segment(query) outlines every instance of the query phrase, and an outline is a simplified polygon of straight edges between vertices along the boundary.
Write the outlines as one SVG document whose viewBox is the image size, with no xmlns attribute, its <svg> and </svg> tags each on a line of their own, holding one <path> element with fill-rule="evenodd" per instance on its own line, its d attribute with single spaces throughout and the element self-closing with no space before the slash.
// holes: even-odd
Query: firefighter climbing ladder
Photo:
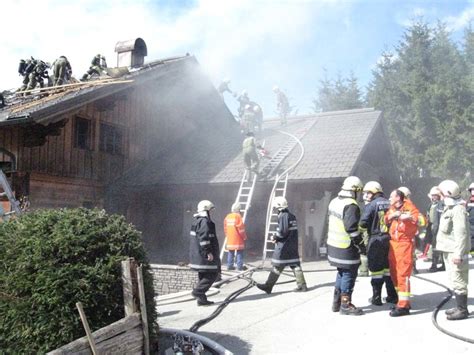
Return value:
<svg viewBox="0 0 474 355">
<path fill-rule="evenodd" d="M 15 199 L 13 192 L 9 184 L 7 179 L 2 170 L 0 170 L 0 185 L 3 189 L 4 193 L 0 193 L 0 196 L 4 196 L 6 195 L 11 205 L 12 211 L 18 215 L 22 213 L 19 202 Z"/>
<path fill-rule="evenodd" d="M 271 168 L 269 168 L 269 174 L 272 174 L 278 168 L 281 163 L 291 152 L 299 144 L 301 151 L 300 156 L 294 164 L 280 174 L 275 177 L 275 181 L 269 200 L 267 211 L 265 231 L 265 238 L 262 259 L 262 267 L 270 253 L 273 253 L 274 249 L 274 244 L 272 241 L 272 237 L 277 233 L 278 219 L 278 214 L 273 212 L 273 201 L 275 197 L 281 196 L 286 197 L 289 173 L 300 163 L 304 155 L 304 147 L 301 140 L 304 136 L 311 128 L 315 123 L 315 121 L 310 121 L 308 125 L 304 127 L 294 135 L 281 131 L 279 132 L 285 134 L 292 138 L 278 151 L 276 155 L 280 154 L 282 151 L 282 157 L 280 161 L 275 162 Z"/>
</svg>

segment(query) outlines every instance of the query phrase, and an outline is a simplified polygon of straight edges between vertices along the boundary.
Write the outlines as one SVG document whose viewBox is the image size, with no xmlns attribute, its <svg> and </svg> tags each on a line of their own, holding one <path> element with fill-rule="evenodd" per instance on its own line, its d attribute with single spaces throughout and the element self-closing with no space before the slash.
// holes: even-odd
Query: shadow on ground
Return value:
<svg viewBox="0 0 474 355">
<path fill-rule="evenodd" d="M 244 355 L 249 354 L 252 348 L 251 344 L 244 341 L 238 337 L 232 335 L 213 332 L 198 332 L 198 334 L 204 336 L 213 340 L 228 350 L 235 354 Z"/>
</svg>

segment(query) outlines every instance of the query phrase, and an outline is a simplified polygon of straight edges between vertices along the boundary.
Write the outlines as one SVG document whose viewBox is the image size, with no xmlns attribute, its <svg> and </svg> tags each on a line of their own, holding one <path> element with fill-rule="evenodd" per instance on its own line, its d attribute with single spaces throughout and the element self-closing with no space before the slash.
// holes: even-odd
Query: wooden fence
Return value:
<svg viewBox="0 0 474 355">
<path fill-rule="evenodd" d="M 125 318 L 122 319 L 81 338 L 48 353 L 48 355 L 73 354 L 79 355 L 94 354 L 142 354 L 149 355 L 149 340 L 148 327 L 143 279 L 142 268 L 137 266 L 136 262 L 131 258 L 122 262 L 122 278 L 124 297 Z M 87 333 L 88 327 L 87 322 L 85 319 L 85 327 Z"/>
</svg>

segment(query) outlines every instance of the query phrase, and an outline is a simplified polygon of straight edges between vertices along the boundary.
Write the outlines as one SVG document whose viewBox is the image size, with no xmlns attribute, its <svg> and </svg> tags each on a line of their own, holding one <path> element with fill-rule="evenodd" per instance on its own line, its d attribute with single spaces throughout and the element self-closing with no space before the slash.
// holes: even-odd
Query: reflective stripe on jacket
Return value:
<svg viewBox="0 0 474 355">
<path fill-rule="evenodd" d="M 213 271 L 217 272 L 220 268 L 219 245 L 215 229 L 215 225 L 209 217 L 201 216 L 197 216 L 197 219 L 191 228 L 190 235 L 190 260 L 189 267 L 198 271 L 205 271 L 209 272 Z M 207 260 L 207 254 L 213 254 L 213 260 L 211 261 Z"/>
<path fill-rule="evenodd" d="M 329 207 L 329 216 L 328 237 L 327 244 L 334 247 L 339 248 L 348 248 L 351 243 L 351 236 L 346 230 L 344 226 L 344 222 L 343 218 L 344 208 L 351 204 L 357 205 L 357 203 L 354 199 L 350 198 L 341 198 L 337 197 L 330 202 Z"/>
<path fill-rule="evenodd" d="M 245 247 L 245 241 L 247 238 L 245 230 L 245 226 L 242 219 L 240 213 L 230 213 L 225 217 L 224 222 L 224 232 L 227 239 L 226 246 L 226 250 L 243 250 Z"/>
</svg>

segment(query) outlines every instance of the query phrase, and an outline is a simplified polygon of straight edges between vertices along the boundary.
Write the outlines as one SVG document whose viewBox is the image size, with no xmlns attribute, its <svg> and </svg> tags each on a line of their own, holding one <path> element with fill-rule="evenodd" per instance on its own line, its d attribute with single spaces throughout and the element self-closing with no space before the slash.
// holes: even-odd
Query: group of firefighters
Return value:
<svg viewBox="0 0 474 355">
<path fill-rule="evenodd" d="M 232 91 L 229 86 L 230 82 L 230 79 L 224 79 L 218 87 L 218 91 L 223 98 L 225 92 L 229 92 L 239 103 L 238 112 L 238 117 L 241 127 L 243 133 L 253 132 L 256 128 L 260 132 L 262 128 L 263 118 L 263 112 L 261 106 L 249 98 L 247 90 L 243 90 L 240 95 L 237 93 Z M 287 117 L 290 113 L 291 109 L 288 99 L 284 92 L 277 86 L 273 86 L 273 92 L 275 93 L 277 102 L 277 110 L 281 125 L 287 124 Z"/>
<path fill-rule="evenodd" d="M 18 68 L 18 72 L 23 78 L 22 85 L 17 91 L 28 91 L 34 89 L 38 86 L 42 89 L 45 85 L 45 78 L 47 81 L 47 86 L 59 86 L 72 81 L 72 67 L 66 56 L 61 56 L 54 61 L 52 65 L 42 60 L 31 57 L 30 59 L 21 59 Z M 87 81 L 94 75 L 102 75 L 105 71 L 107 67 L 106 61 L 104 56 L 98 53 L 92 60 L 88 70 L 81 79 L 81 81 Z M 52 69 L 53 73 L 52 77 L 49 76 L 48 69 Z"/>
<path fill-rule="evenodd" d="M 446 311 L 447 320 L 460 320 L 468 317 L 467 299 L 468 295 L 469 256 L 474 254 L 474 196 L 474 183 L 469 186 L 470 198 L 468 202 L 462 199 L 460 186 L 452 180 L 444 180 L 437 186 L 433 187 L 428 195 L 432 203 L 425 219 L 410 198 L 411 192 L 405 187 L 395 188 L 386 199 L 380 182 L 370 181 L 365 184 L 356 176 L 350 176 L 345 179 L 339 192 L 328 206 L 328 232 L 327 239 L 329 263 L 337 269 L 332 306 L 332 311 L 345 315 L 363 315 L 363 310 L 355 306 L 351 300 L 361 261 L 361 255 L 366 255 L 371 278 L 372 296 L 368 302 L 379 307 L 385 302 L 394 304 L 389 316 L 397 317 L 410 314 L 410 279 L 415 263 L 414 257 L 415 237 L 419 232 L 420 221 L 425 221 L 431 229 L 432 236 L 430 242 L 433 249 L 433 265 L 444 264 L 456 299 L 456 307 Z M 209 216 L 215 205 L 205 199 L 198 204 L 196 220 L 191 229 L 190 250 L 190 267 L 198 271 L 199 281 L 192 293 L 199 305 L 211 305 L 205 294 L 220 273 L 221 266 L 215 225 Z M 300 261 L 298 249 L 298 230 L 296 218 L 289 210 L 287 200 L 281 196 L 273 199 L 272 207 L 279 211 L 277 233 L 271 238 L 275 245 L 272 260 L 272 269 L 265 283 L 256 283 L 257 288 L 270 294 L 284 268 L 289 265 L 295 275 L 297 292 L 304 292 L 308 290 Z M 240 213 L 241 205 L 237 203 L 232 206 L 232 212 L 223 220 L 228 250 L 227 268 L 233 271 L 235 257 L 238 270 L 243 270 L 243 251 L 247 237 Z M 361 194 L 365 203 L 365 207 L 362 212 L 357 201 Z M 388 296 L 381 298 L 384 284 Z"/>
</svg>

